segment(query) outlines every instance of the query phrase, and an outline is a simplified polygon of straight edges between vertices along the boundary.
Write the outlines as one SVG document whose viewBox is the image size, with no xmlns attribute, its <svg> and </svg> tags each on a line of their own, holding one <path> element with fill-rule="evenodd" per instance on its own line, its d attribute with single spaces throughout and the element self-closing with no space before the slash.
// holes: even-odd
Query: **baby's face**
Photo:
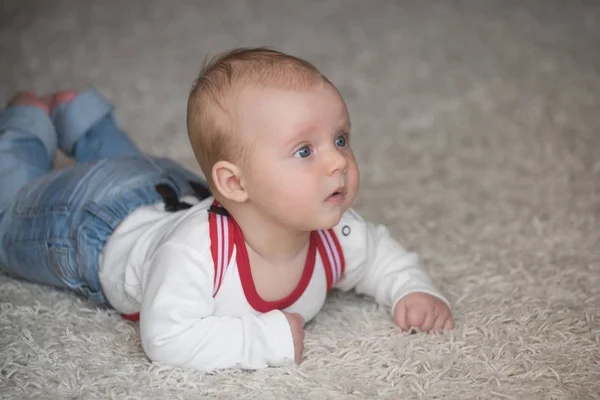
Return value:
<svg viewBox="0 0 600 400">
<path fill-rule="evenodd" d="M 242 137 L 246 146 L 246 162 L 243 167 L 250 201 L 262 215 L 277 224 L 301 231 L 331 228 L 338 223 L 343 213 L 351 206 L 359 187 L 359 173 L 357 164 L 350 146 L 350 123 L 347 108 L 337 91 L 329 84 L 321 83 L 307 91 L 294 91 L 266 88 L 250 88 L 243 91 L 238 100 Z"/>
</svg>

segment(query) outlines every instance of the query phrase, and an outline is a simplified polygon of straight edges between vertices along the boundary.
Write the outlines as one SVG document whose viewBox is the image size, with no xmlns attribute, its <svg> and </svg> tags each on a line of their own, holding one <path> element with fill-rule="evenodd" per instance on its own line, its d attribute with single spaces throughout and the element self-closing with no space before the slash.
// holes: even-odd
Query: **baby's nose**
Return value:
<svg viewBox="0 0 600 400">
<path fill-rule="evenodd" d="M 329 157 L 328 171 L 328 175 L 332 175 L 336 172 L 340 171 L 344 173 L 348 166 L 348 161 L 344 155 L 336 149 L 332 151 Z"/>
</svg>

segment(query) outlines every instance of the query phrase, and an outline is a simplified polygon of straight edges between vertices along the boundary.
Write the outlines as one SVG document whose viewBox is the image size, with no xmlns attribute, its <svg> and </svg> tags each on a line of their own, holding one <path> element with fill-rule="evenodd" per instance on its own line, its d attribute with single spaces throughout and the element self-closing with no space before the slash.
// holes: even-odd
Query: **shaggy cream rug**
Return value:
<svg viewBox="0 0 600 400">
<path fill-rule="evenodd" d="M 39 92 L 95 85 L 116 104 L 121 121 L 144 151 L 173 157 L 196 170 L 185 132 L 185 97 L 204 57 L 238 45 L 268 45 L 310 59 L 333 80 L 347 100 L 353 120 L 354 147 L 362 169 L 362 189 L 355 208 L 370 220 L 385 223 L 405 246 L 420 253 L 432 278 L 453 304 L 457 329 L 446 335 L 402 334 L 395 328 L 387 311 L 353 294 L 334 293 L 317 319 L 307 326 L 305 362 L 299 366 L 249 372 L 233 370 L 209 374 L 151 364 L 141 350 L 136 325 L 103 308 L 66 293 L 0 276 L 0 397 L 47 399 L 193 399 L 202 397 L 229 399 L 409 399 L 413 398 L 450 399 L 587 399 L 600 397 L 600 8 L 595 1 L 399 1 L 323 0 L 172 1 L 148 0 L 60 1 L 4 0 L 0 5 L 0 98 L 7 99 L 15 90 L 31 88 Z"/>
</svg>

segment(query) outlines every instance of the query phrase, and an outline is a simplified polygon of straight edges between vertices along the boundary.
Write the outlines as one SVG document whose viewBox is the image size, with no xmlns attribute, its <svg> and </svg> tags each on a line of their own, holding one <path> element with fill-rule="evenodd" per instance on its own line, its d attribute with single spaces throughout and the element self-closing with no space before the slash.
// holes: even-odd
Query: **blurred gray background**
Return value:
<svg viewBox="0 0 600 400">
<path fill-rule="evenodd" d="M 0 397 L 9 398 L 237 398 L 527 398 L 598 398 L 600 391 L 600 107 L 600 3 L 596 1 L 360 1 L 356 0 L 272 1 L 57 1 L 7 0 L 0 2 L 0 98 L 7 100 L 15 90 L 32 89 L 40 93 L 69 88 L 98 87 L 116 106 L 120 121 L 145 152 L 172 157 L 198 172 L 185 132 L 185 108 L 188 91 L 205 57 L 238 46 L 269 46 L 313 61 L 339 88 L 349 107 L 353 124 L 353 145 L 361 167 L 362 185 L 355 207 L 365 218 L 389 226 L 394 236 L 409 249 L 419 252 L 431 277 L 452 303 L 458 328 L 448 335 L 409 335 L 398 333 L 385 309 L 355 295 L 334 293 L 315 322 L 307 326 L 306 359 L 302 365 L 247 373 L 235 370 L 209 375 L 150 364 L 141 351 L 135 325 L 72 295 L 0 276 Z"/>
</svg>

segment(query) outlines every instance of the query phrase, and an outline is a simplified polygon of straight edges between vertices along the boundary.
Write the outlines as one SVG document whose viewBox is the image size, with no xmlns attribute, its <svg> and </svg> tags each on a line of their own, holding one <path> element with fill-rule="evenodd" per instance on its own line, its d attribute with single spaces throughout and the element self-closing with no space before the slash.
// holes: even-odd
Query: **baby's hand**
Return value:
<svg viewBox="0 0 600 400">
<path fill-rule="evenodd" d="M 296 313 L 290 313 L 282 311 L 288 321 L 290 325 L 293 337 L 295 353 L 295 360 L 296 364 L 300 364 L 303 358 L 304 342 L 304 318 L 300 314 Z"/>
<path fill-rule="evenodd" d="M 415 292 L 407 295 L 397 302 L 394 311 L 394 320 L 397 326 L 403 331 L 407 331 L 413 328 L 418 328 L 422 331 L 426 332 L 433 331 L 440 331 L 453 329 L 454 325 L 451 313 L 447 305 L 441 300 L 426 293 Z"/>
</svg>

